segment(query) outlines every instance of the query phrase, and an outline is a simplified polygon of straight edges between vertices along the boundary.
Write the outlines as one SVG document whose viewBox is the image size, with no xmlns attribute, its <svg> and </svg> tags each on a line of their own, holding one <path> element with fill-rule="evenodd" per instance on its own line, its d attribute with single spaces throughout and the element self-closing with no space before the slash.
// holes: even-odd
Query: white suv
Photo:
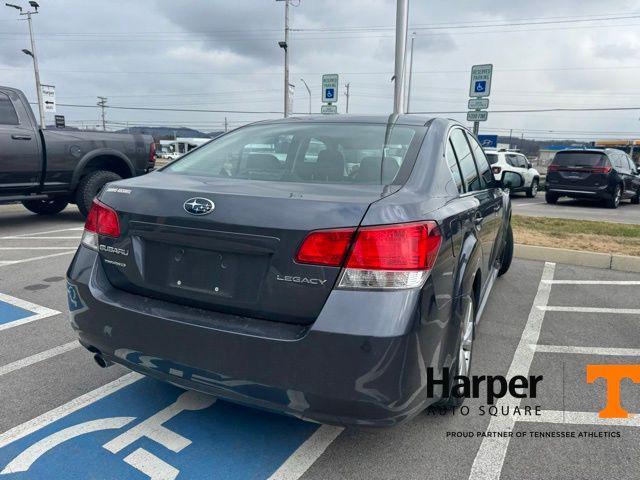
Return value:
<svg viewBox="0 0 640 480">
<path fill-rule="evenodd" d="M 537 195 L 539 183 L 540 175 L 538 171 L 532 167 L 525 155 L 517 152 L 505 150 L 485 149 L 486 155 L 491 165 L 494 176 L 497 180 L 501 180 L 502 172 L 507 171 L 519 173 L 524 179 L 524 186 L 516 191 L 524 191 L 528 197 L 532 198 Z"/>
</svg>

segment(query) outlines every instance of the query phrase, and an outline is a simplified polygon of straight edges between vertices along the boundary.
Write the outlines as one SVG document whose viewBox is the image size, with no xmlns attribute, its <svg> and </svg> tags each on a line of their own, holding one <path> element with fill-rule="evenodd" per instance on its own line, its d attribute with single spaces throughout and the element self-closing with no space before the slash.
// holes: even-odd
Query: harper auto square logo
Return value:
<svg viewBox="0 0 640 480">
<path fill-rule="evenodd" d="M 606 364 L 588 364 L 586 368 L 586 382 L 590 384 L 600 377 L 606 381 L 606 405 L 599 413 L 599 418 L 620 418 L 624 419 L 629 417 L 629 412 L 622 407 L 620 389 L 622 380 L 627 379 L 636 384 L 640 384 L 640 365 Z"/>
</svg>

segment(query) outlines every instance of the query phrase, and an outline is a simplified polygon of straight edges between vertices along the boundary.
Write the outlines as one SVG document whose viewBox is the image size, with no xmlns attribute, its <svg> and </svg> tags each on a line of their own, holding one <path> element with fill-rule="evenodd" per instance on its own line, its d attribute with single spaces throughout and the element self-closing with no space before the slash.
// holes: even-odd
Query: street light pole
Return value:
<svg viewBox="0 0 640 480">
<path fill-rule="evenodd" d="M 412 87 L 413 66 L 414 50 L 414 43 L 416 34 L 414 31 L 411 38 L 410 57 L 409 64 L 408 85 L 407 89 L 406 112 L 408 113 L 410 110 L 410 103 Z"/>
<path fill-rule="evenodd" d="M 311 91 L 308 85 L 304 79 L 302 78 L 300 78 L 301 81 L 304 85 L 308 93 L 309 97 L 309 114 L 313 113 L 312 112 L 312 98 Z"/>
<path fill-rule="evenodd" d="M 33 61 L 36 86 L 36 92 L 38 101 L 38 105 L 40 125 L 42 129 L 46 128 L 44 109 L 38 63 L 32 24 L 32 14 L 37 14 L 39 6 L 37 2 L 33 1 L 29 1 L 30 6 L 34 8 L 34 11 L 23 12 L 21 7 L 14 4 L 6 3 L 5 5 L 9 7 L 14 8 L 20 11 L 20 15 L 26 15 L 28 23 L 30 39 L 31 51 L 24 50 L 22 51 L 31 56 Z"/>
<path fill-rule="evenodd" d="M 289 14 L 290 0 L 276 0 L 277 1 L 285 1 L 285 18 L 284 37 L 284 41 L 278 42 L 278 44 L 284 51 L 284 117 L 286 118 L 290 115 L 289 88 L 289 53 L 288 49 L 289 45 Z"/>
<path fill-rule="evenodd" d="M 346 83 L 345 88 L 346 86 L 346 93 L 345 91 L 346 99 L 346 112 L 348 115 L 349 111 L 349 107 L 350 91 L 350 83 Z"/>
<path fill-rule="evenodd" d="M 405 87 L 406 53 L 407 34 L 408 24 L 408 12 L 409 4 L 408 0 L 397 0 L 396 23 L 395 56 L 394 83 L 394 114 L 400 114 L 404 113 L 405 99 Z"/>
</svg>

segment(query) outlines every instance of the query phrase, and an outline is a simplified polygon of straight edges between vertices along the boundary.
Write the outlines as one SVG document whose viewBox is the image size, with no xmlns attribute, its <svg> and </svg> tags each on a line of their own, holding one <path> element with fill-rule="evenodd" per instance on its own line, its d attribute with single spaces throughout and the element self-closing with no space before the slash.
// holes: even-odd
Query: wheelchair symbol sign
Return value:
<svg viewBox="0 0 640 480">
<path fill-rule="evenodd" d="M 475 84 L 474 91 L 477 93 L 481 93 L 486 91 L 486 81 L 476 81 Z"/>
</svg>

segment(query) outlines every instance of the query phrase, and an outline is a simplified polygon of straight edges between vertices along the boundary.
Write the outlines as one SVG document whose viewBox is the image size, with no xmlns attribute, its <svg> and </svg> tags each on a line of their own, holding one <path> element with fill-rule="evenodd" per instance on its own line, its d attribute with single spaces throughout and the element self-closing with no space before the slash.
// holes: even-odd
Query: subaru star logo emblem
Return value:
<svg viewBox="0 0 640 480">
<path fill-rule="evenodd" d="M 191 198 L 184 203 L 183 207 L 186 212 L 195 215 L 205 215 L 210 213 L 215 209 L 215 204 L 210 200 L 206 198 L 198 197 L 194 197 L 196 198 Z"/>
</svg>

